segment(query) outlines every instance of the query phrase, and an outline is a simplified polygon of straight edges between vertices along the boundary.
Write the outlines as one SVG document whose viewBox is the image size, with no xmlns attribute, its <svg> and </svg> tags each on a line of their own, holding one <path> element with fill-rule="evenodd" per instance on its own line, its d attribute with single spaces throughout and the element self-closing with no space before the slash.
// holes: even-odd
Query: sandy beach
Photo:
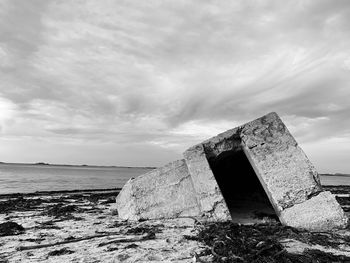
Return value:
<svg viewBox="0 0 350 263">
<path fill-rule="evenodd" d="M 241 225 L 228 222 L 216 223 L 205 223 L 199 218 L 184 218 L 127 222 L 119 219 L 114 205 L 115 197 L 121 189 L 105 189 L 101 190 L 40 192 L 32 194 L 12 194 L 0 196 L 0 262 L 350 262 L 350 228 L 333 232 L 309 232 L 282 226 L 275 219 L 261 216 L 259 224 Z M 349 216 L 350 210 L 350 186 L 328 186 L 324 188 L 333 192 Z"/>
</svg>

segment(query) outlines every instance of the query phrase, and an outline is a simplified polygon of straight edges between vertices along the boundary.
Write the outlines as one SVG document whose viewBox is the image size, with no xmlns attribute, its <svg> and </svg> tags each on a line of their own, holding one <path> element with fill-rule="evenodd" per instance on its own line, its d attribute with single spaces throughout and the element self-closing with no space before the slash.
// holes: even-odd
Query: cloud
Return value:
<svg viewBox="0 0 350 263">
<path fill-rule="evenodd" d="M 345 138 L 350 132 L 349 118 L 350 110 L 347 100 L 349 96 L 350 70 L 349 32 L 350 26 L 350 6 L 347 1 L 340 0 L 336 2 L 330 0 L 312 1 L 237 1 L 233 2 L 211 1 L 133 1 L 91 0 L 70 2 L 37 0 L 29 2 L 1 1 L 0 17 L 0 59 L 0 93 L 2 98 L 13 105 L 11 116 L 17 115 L 11 123 L 3 123 L 3 134 L 9 138 L 37 138 L 69 142 L 73 139 L 80 143 L 111 142 L 126 145 L 133 142 L 163 149 L 170 149 L 178 154 L 188 146 L 224 130 L 245 122 L 271 111 L 277 111 L 287 123 L 293 133 L 305 145 L 332 138 Z M 154 161 L 160 156 L 154 154 Z"/>
</svg>

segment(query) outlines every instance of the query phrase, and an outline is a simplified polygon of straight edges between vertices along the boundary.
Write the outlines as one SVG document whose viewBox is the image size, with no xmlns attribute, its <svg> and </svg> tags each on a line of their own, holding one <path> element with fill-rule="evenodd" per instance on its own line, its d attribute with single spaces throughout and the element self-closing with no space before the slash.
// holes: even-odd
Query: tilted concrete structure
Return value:
<svg viewBox="0 0 350 263">
<path fill-rule="evenodd" d="M 274 213 L 282 223 L 290 226 L 315 230 L 323 230 L 346 227 L 348 219 L 333 195 L 329 192 L 322 192 L 318 174 L 313 166 L 281 120 L 276 113 L 270 113 L 260 118 L 236 128 L 227 131 L 190 148 L 185 151 L 183 160 L 177 161 L 128 181 L 118 196 L 116 202 L 120 218 L 134 220 L 141 219 L 170 218 L 184 216 L 200 216 L 208 220 L 226 220 L 241 218 L 250 213 L 258 212 L 263 213 Z"/>
</svg>

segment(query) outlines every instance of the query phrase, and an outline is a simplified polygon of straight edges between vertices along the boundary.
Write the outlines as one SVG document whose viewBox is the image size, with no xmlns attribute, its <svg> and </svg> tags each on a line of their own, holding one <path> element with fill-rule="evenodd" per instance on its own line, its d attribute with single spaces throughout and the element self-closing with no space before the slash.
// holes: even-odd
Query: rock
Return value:
<svg viewBox="0 0 350 263">
<path fill-rule="evenodd" d="M 307 157 L 276 113 L 270 113 L 262 117 L 233 129 L 229 130 L 192 147 L 184 152 L 184 160 L 175 161 L 162 168 L 157 169 L 128 182 L 117 197 L 116 205 L 121 218 L 134 220 L 141 219 L 169 218 L 181 216 L 201 216 L 208 220 L 218 221 L 242 218 L 246 220 L 250 214 L 276 214 L 284 224 L 313 229 L 318 225 L 328 229 L 346 226 L 346 219 L 341 208 L 335 199 L 324 194 L 320 195 L 322 191 L 318 174 Z M 322 210 L 322 205 L 329 215 L 320 217 L 311 224 L 307 222 L 312 215 L 317 215 L 317 209 Z M 297 214 L 305 210 L 308 213 L 297 218 Z M 309 204 L 318 201 L 318 206 L 310 206 Z"/>
<path fill-rule="evenodd" d="M 330 193 L 328 190 L 319 194 L 300 204 L 297 204 L 290 208 L 285 209 L 280 216 L 281 222 L 287 225 L 298 228 L 302 228 L 311 230 L 316 231 L 323 231 L 330 230 L 336 227 L 339 228 L 345 228 L 347 225 L 348 219 L 344 212 L 336 200 L 335 196 Z"/>
</svg>

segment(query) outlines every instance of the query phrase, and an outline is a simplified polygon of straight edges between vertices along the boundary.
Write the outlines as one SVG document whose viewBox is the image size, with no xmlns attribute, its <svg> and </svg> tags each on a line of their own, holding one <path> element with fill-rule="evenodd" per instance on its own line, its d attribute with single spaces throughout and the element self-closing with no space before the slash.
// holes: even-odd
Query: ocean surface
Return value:
<svg viewBox="0 0 350 263">
<path fill-rule="evenodd" d="M 38 191 L 72 190 L 79 189 L 92 189 L 121 188 L 131 177 L 136 177 L 151 170 L 151 168 L 106 167 L 90 166 L 72 166 L 50 165 L 37 165 L 15 164 L 0 164 L 0 194 L 17 193 L 28 193 Z M 324 185 L 350 185 L 350 176 L 321 176 L 321 183 Z"/>
<path fill-rule="evenodd" d="M 87 166 L 73 166 L 51 165 L 37 165 L 15 164 L 0 164 L 0 194 L 15 193 L 28 193 L 38 191 L 72 190 L 79 189 L 93 189 L 120 188 L 132 177 L 136 177 L 151 170 L 150 168 L 109 167 Z"/>
</svg>

